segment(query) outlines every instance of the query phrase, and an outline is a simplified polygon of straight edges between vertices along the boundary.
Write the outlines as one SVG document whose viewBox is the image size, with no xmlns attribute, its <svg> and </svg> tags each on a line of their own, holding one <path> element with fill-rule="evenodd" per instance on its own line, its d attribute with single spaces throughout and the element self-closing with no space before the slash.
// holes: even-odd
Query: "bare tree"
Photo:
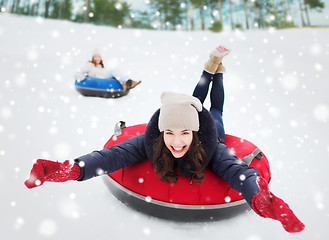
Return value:
<svg viewBox="0 0 329 240">
<path fill-rule="evenodd" d="M 0 4 L 0 12 L 2 11 L 3 5 L 4 7 L 7 3 L 7 0 L 2 0 Z"/>
<path fill-rule="evenodd" d="M 218 0 L 219 15 L 219 20 L 222 24 L 223 23 L 223 19 L 222 8 L 222 0 Z"/>
<path fill-rule="evenodd" d="M 303 14 L 303 9 L 301 0 L 298 0 L 299 7 L 300 13 L 302 24 L 303 27 L 306 26 L 306 25 Z"/>
<path fill-rule="evenodd" d="M 258 3 L 259 17 L 259 28 L 264 28 L 263 12 L 263 5 L 262 0 L 260 0 L 256 3 Z"/>
<path fill-rule="evenodd" d="M 30 11 L 29 15 L 34 16 L 35 14 L 36 9 L 37 5 L 36 2 L 30 1 L 30 6 L 31 4 Z"/>
<path fill-rule="evenodd" d="M 12 2 L 12 7 L 11 12 L 14 13 L 18 13 L 20 2 L 20 0 L 17 0 Z"/>
<path fill-rule="evenodd" d="M 52 0 L 44 0 L 46 1 L 45 4 L 45 10 L 44 17 L 47 18 L 48 18 L 49 14 L 50 1 Z"/>
<path fill-rule="evenodd" d="M 245 14 L 246 28 L 247 29 L 249 29 L 249 25 L 248 14 L 248 9 L 247 4 L 248 6 L 248 0 L 243 0 L 243 5 Z"/>
<path fill-rule="evenodd" d="M 90 10 L 91 0 L 86 0 L 85 8 L 86 6 L 84 17 L 84 22 L 88 22 L 89 20 L 89 14 Z"/>
<path fill-rule="evenodd" d="M 193 5 L 191 5 L 188 10 L 188 14 L 187 14 L 188 16 L 192 32 L 195 28 L 195 24 L 194 20 L 195 18 L 194 9 Z"/>
<path fill-rule="evenodd" d="M 308 8 L 306 4 L 306 1 L 304 0 L 303 3 L 304 7 L 303 5 L 305 13 L 307 21 L 307 25 L 310 26 L 311 25 L 308 11 Z"/>
<path fill-rule="evenodd" d="M 287 9 L 289 16 L 292 16 L 291 5 L 290 4 L 290 0 L 287 0 Z"/>
<path fill-rule="evenodd" d="M 200 19 L 201 23 L 201 29 L 204 30 L 205 28 L 205 22 L 204 9 L 204 5 L 207 4 L 207 1 L 199 0 L 190 0 L 192 5 L 193 5 L 194 8 L 199 10 Z"/>
<path fill-rule="evenodd" d="M 287 13 L 287 9 L 285 0 L 282 0 L 281 3 L 282 7 L 282 11 L 286 17 Z"/>
<path fill-rule="evenodd" d="M 233 13 L 232 8 L 232 0 L 228 0 L 229 4 L 230 19 L 231 26 L 231 30 L 234 30 Z"/>
<path fill-rule="evenodd" d="M 308 24 L 309 25 L 311 25 L 309 16 L 308 11 L 308 9 L 314 9 L 319 12 L 323 11 L 322 10 L 325 6 L 324 2 L 321 2 L 321 0 L 305 0 L 303 1 L 304 5 L 304 9 L 306 16 Z"/>
</svg>

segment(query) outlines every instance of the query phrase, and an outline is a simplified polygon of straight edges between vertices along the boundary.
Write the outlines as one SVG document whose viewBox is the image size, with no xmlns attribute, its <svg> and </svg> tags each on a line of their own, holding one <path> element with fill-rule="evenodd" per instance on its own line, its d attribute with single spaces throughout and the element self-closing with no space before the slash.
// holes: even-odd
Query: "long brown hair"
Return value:
<svg viewBox="0 0 329 240">
<path fill-rule="evenodd" d="M 154 168 L 157 173 L 162 181 L 168 182 L 168 181 L 172 182 L 176 182 L 178 178 L 176 171 L 177 164 L 175 159 L 168 148 L 166 146 L 164 142 L 164 137 L 163 139 L 164 132 L 161 132 L 158 138 L 155 139 L 153 146 L 153 162 Z M 187 153 L 186 153 L 189 161 L 193 168 L 192 172 L 193 176 L 195 182 L 201 183 L 204 178 L 204 170 L 206 166 L 207 160 L 207 156 L 204 150 L 201 145 L 197 132 L 193 131 L 193 139 L 189 149 Z"/>
<path fill-rule="evenodd" d="M 91 61 L 88 61 L 92 63 L 93 63 L 95 67 L 98 65 L 94 59 L 94 58 L 93 56 Z M 104 67 L 103 60 L 101 59 L 100 63 L 99 63 L 102 67 L 103 69 Z"/>
</svg>

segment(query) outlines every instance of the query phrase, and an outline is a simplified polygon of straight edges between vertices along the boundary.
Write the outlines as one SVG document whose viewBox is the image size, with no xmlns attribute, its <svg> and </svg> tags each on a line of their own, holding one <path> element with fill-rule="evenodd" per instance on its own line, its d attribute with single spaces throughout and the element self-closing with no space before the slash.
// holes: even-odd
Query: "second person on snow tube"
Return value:
<svg viewBox="0 0 329 240">
<path fill-rule="evenodd" d="M 77 81 L 81 81 L 85 79 L 89 79 L 85 77 L 90 77 L 104 79 L 114 79 L 118 81 L 121 85 L 124 91 L 127 91 L 134 88 L 142 82 L 140 81 L 135 81 L 129 78 L 116 69 L 107 69 L 105 68 L 101 54 L 98 49 L 95 49 L 92 54 L 92 59 L 85 64 L 76 75 L 76 77 Z"/>
</svg>

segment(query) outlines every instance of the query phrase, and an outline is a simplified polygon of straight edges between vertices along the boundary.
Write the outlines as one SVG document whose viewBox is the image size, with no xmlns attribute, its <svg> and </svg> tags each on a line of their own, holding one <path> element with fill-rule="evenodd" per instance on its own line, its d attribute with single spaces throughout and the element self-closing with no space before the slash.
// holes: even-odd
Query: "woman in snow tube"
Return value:
<svg viewBox="0 0 329 240">
<path fill-rule="evenodd" d="M 202 184 L 196 184 L 190 176 L 184 176 L 177 172 L 178 177 L 175 183 L 161 181 L 153 169 L 152 163 L 147 159 L 118 170 L 103 177 L 105 183 L 113 194 L 121 201 L 130 207 L 146 214 L 165 219 L 190 222 L 195 221 L 213 221 L 230 218 L 240 213 L 250 209 L 248 204 L 238 192 L 231 188 L 231 186 L 208 168 L 205 169 Z M 251 167 L 255 168 L 264 179 L 268 182 L 270 179 L 270 170 L 268 161 L 266 157 L 255 145 L 248 141 L 231 135 L 226 135 L 224 144 L 228 146 L 234 153 L 238 157 L 248 164 Z M 132 137 L 145 132 L 147 124 L 142 124 L 126 127 L 122 121 L 116 125 L 114 134 L 105 144 L 104 148 L 109 148 Z M 154 128 L 155 133 L 157 126 L 150 126 L 149 124 L 148 129 Z M 201 137 L 209 135 L 205 133 Z M 239 176 L 243 179 L 243 175 Z"/>
<path fill-rule="evenodd" d="M 129 79 L 126 82 L 121 80 L 128 78 L 119 73 L 111 72 L 105 69 L 103 61 L 100 52 L 96 49 L 93 53 L 92 60 L 87 63 L 76 75 L 75 86 L 78 92 L 85 96 L 90 96 L 107 97 L 114 98 L 123 96 L 128 94 L 129 90 L 137 86 L 142 81 L 136 81 Z"/>
<path fill-rule="evenodd" d="M 93 152 L 75 159 L 75 163 L 71 165 L 68 160 L 63 163 L 40 159 L 33 165 L 29 179 L 24 182 L 29 189 L 41 185 L 46 181 L 55 182 L 64 182 L 70 180 L 82 181 L 106 173 L 110 173 L 146 159 L 150 159 L 158 176 L 163 182 L 178 182 L 177 170 L 180 175 L 187 176 L 195 183 L 202 184 L 206 167 L 210 168 L 213 172 L 224 180 L 242 195 L 255 212 L 262 217 L 275 219 L 280 221 L 287 232 L 301 232 L 305 226 L 298 219 L 286 203 L 269 191 L 268 183 L 258 172 L 255 168 L 250 167 L 238 158 L 227 146 L 222 143 L 225 138 L 221 115 L 224 97 L 223 82 L 223 73 L 222 58 L 230 52 L 225 48 L 219 46 L 212 53 L 206 64 L 199 83 L 196 87 L 192 96 L 174 93 L 163 93 L 161 97 L 162 105 L 151 118 L 144 133 L 130 138 L 109 148 Z M 210 81 L 213 81 L 211 93 L 211 107 L 210 112 L 204 108 L 202 104 L 207 94 Z"/>
</svg>

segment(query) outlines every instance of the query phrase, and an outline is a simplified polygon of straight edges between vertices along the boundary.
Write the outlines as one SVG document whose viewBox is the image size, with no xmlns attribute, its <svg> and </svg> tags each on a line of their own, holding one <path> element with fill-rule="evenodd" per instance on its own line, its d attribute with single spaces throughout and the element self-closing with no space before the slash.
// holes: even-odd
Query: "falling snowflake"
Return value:
<svg viewBox="0 0 329 240">
<path fill-rule="evenodd" d="M 25 223 L 24 219 L 22 217 L 18 217 L 17 216 L 16 221 L 14 225 L 14 228 L 18 230 L 18 229 L 22 227 Z"/>
<path fill-rule="evenodd" d="M 56 126 L 52 126 L 48 129 L 50 130 L 48 131 L 50 135 L 54 135 L 58 133 L 58 128 Z"/>
<path fill-rule="evenodd" d="M 55 156 L 59 159 L 65 159 L 69 158 L 70 153 L 71 151 L 71 147 L 66 143 L 59 143 L 55 145 L 53 150 L 55 154 Z"/>
<path fill-rule="evenodd" d="M 36 17 L 35 21 L 39 24 L 45 23 L 44 22 L 44 18 L 40 17 Z"/>
<path fill-rule="evenodd" d="M 100 168 L 97 168 L 96 170 L 96 174 L 99 175 L 103 175 L 104 174 L 104 170 Z"/>
<path fill-rule="evenodd" d="M 62 215 L 68 218 L 72 219 L 76 219 L 80 217 L 80 213 L 79 215 L 80 210 L 80 206 L 79 206 L 77 201 L 75 201 L 75 198 L 71 198 L 71 196 L 69 199 L 65 198 L 61 199 L 58 203 L 58 208 Z"/>
<path fill-rule="evenodd" d="M 256 89 L 256 85 L 254 83 L 250 83 L 249 86 L 250 89 L 252 90 Z"/>
<path fill-rule="evenodd" d="M 6 107 L 2 109 L 1 114 L 4 119 L 8 119 L 12 117 L 12 112 L 11 108 Z M 0 130 L 1 132 L 1 128 L 0 126 Z"/>
<path fill-rule="evenodd" d="M 316 63 L 315 62 L 314 67 L 317 71 L 322 71 L 323 69 L 323 68 L 322 64 L 318 63 Z"/>
<path fill-rule="evenodd" d="M 327 122 L 329 118 L 329 107 L 326 105 L 320 105 L 316 107 L 315 108 L 313 112 L 315 118 L 319 121 L 323 122 Z"/>
<path fill-rule="evenodd" d="M 259 236 L 255 235 L 250 235 L 252 236 L 249 236 L 245 239 L 248 240 L 262 240 L 263 238 Z"/>
<path fill-rule="evenodd" d="M 151 234 L 151 230 L 148 228 L 146 227 L 143 229 L 143 233 L 147 236 L 149 236 Z"/>
<path fill-rule="evenodd" d="M 55 222 L 54 221 L 50 219 L 46 219 L 40 224 L 38 230 L 39 234 L 46 236 L 51 236 L 55 234 L 57 230 L 57 226 Z"/>
<path fill-rule="evenodd" d="M 288 91 L 291 90 L 295 90 L 297 88 L 298 84 L 298 80 L 296 75 L 292 74 L 285 74 L 287 75 L 283 76 L 281 83 L 283 88 Z"/>
<path fill-rule="evenodd" d="M 37 49 L 30 49 L 27 53 L 27 57 L 30 61 L 34 61 L 37 60 L 38 56 L 38 54 L 36 50 Z"/>
<path fill-rule="evenodd" d="M 231 202 L 231 198 L 228 196 L 226 197 L 225 197 L 224 201 L 227 203 Z"/>
<path fill-rule="evenodd" d="M 80 141 L 80 146 L 82 147 L 86 147 L 87 145 L 87 141 L 83 140 Z"/>
<path fill-rule="evenodd" d="M 75 193 L 71 193 L 69 196 L 70 199 L 75 199 L 76 198 L 76 194 Z"/>
<path fill-rule="evenodd" d="M 41 106 L 39 107 L 38 108 L 38 112 L 42 113 L 45 112 L 45 107 Z"/>
<path fill-rule="evenodd" d="M 27 80 L 26 75 L 25 73 L 22 73 L 16 77 L 15 82 L 17 86 L 22 87 L 26 84 Z"/>
<path fill-rule="evenodd" d="M 279 117 L 280 115 L 280 110 L 279 109 L 272 106 L 273 107 L 271 107 L 268 109 L 271 116 L 274 117 Z"/>
<path fill-rule="evenodd" d="M 284 66 L 284 60 L 281 58 L 276 58 L 274 61 L 274 65 L 279 68 L 280 68 Z"/>
<path fill-rule="evenodd" d="M 55 30 L 53 30 L 51 35 L 52 35 L 53 38 L 58 38 L 60 35 L 59 31 Z"/>
<path fill-rule="evenodd" d="M 62 80 L 62 75 L 58 73 L 57 72 L 54 76 L 55 80 L 59 82 L 63 81 Z"/>
<path fill-rule="evenodd" d="M 83 134 L 83 129 L 82 128 L 78 128 L 76 131 L 79 135 Z"/>
<path fill-rule="evenodd" d="M 297 128 L 298 126 L 298 124 L 296 120 L 290 120 L 289 125 L 293 128 Z"/>
<path fill-rule="evenodd" d="M 316 206 L 319 210 L 323 210 L 324 206 L 323 201 L 323 194 L 321 192 L 317 192 L 316 194 L 315 192 L 314 198 L 315 204 L 316 202 Z"/>
<path fill-rule="evenodd" d="M 319 55 L 322 51 L 322 49 L 320 45 L 316 43 L 316 44 L 311 45 L 310 47 L 310 51 L 312 55 Z"/>
<path fill-rule="evenodd" d="M 262 115 L 260 114 L 256 114 L 254 117 L 257 122 L 261 122 L 263 119 Z"/>
<path fill-rule="evenodd" d="M 37 186 L 40 186 L 41 184 L 41 182 L 38 178 L 35 182 L 36 187 Z"/>
</svg>

